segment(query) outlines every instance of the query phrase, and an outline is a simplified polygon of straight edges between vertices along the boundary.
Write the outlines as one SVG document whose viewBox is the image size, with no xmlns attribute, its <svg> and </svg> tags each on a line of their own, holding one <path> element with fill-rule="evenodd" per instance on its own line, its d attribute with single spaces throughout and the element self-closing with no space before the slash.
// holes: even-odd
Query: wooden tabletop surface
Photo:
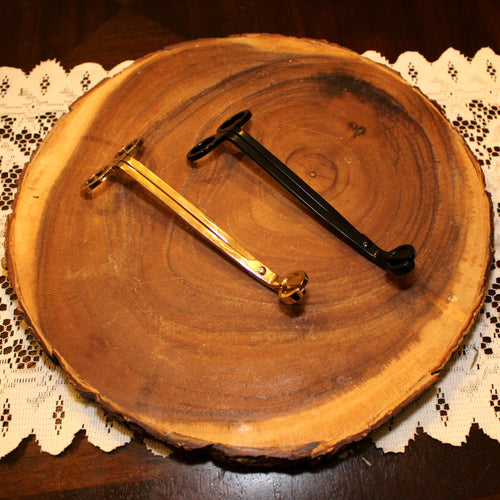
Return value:
<svg viewBox="0 0 500 500">
<path fill-rule="evenodd" d="M 84 62 L 98 62 L 108 69 L 127 59 L 135 59 L 171 44 L 193 39 L 251 32 L 275 33 L 328 40 L 361 53 L 367 50 L 377 50 L 394 62 L 400 53 L 410 50 L 418 51 L 431 61 L 437 59 L 444 50 L 452 46 L 471 58 L 481 47 L 487 46 L 500 53 L 500 3 L 496 0 L 422 0 L 418 2 L 382 0 L 377 1 L 297 0 L 222 0 L 144 1 L 122 0 L 0 0 L 0 66 L 13 66 L 29 71 L 41 61 L 56 58 L 67 69 Z M 83 431 L 59 457 L 40 452 L 34 438 L 28 438 L 14 451 L 0 461 L 0 497 L 101 498 L 475 498 L 500 498 L 500 444 L 473 426 L 466 443 L 459 447 L 442 444 L 420 433 L 403 454 L 382 453 L 367 439 L 350 447 L 339 457 L 331 457 L 319 464 L 287 470 L 243 469 L 206 456 L 182 455 L 165 458 L 157 457 L 147 450 L 138 435 L 129 445 L 106 454 L 87 442 Z"/>
</svg>

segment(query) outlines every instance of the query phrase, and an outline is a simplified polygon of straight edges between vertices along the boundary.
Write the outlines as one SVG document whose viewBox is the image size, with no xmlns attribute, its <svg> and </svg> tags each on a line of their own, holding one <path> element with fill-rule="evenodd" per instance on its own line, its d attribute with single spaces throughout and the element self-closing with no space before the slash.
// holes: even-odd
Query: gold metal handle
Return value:
<svg viewBox="0 0 500 500">
<path fill-rule="evenodd" d="M 236 262 L 254 277 L 278 293 L 281 300 L 287 304 L 294 304 L 303 298 L 308 277 L 304 271 L 295 271 L 282 278 L 258 260 L 196 207 L 131 155 L 142 146 L 142 140 L 134 140 L 118 152 L 112 163 L 99 171 L 87 180 L 82 187 L 83 191 L 90 192 L 105 180 L 117 170 L 124 172 L 166 205 L 219 249 Z"/>
</svg>

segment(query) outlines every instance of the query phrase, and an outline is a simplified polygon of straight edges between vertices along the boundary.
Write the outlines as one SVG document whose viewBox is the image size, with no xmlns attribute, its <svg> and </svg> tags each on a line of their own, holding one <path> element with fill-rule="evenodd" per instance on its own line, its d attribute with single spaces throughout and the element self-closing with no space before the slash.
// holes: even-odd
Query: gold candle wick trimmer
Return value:
<svg viewBox="0 0 500 500">
<path fill-rule="evenodd" d="M 237 242 L 170 186 L 131 155 L 142 146 L 142 140 L 134 140 L 118 152 L 112 164 L 106 166 L 87 180 L 82 187 L 83 191 L 90 192 L 117 170 L 124 172 L 166 205 L 219 249 L 257 279 L 279 294 L 280 299 L 287 304 L 294 304 L 303 298 L 308 280 L 307 274 L 300 270 L 291 273 L 282 278 L 254 257 Z"/>
</svg>

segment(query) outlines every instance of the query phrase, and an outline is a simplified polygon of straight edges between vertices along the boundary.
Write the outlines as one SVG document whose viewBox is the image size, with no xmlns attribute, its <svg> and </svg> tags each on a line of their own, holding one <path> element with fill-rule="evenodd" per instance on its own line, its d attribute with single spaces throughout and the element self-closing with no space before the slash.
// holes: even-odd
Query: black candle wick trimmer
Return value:
<svg viewBox="0 0 500 500">
<path fill-rule="evenodd" d="M 251 158 L 323 221 L 335 234 L 343 239 L 363 256 L 374 263 L 392 274 L 397 276 L 405 274 L 414 269 L 415 251 L 414 247 L 407 244 L 399 246 L 389 251 L 382 250 L 366 236 L 360 232 L 323 198 L 291 170 L 249 134 L 240 128 L 253 116 L 249 110 L 245 110 L 236 114 L 224 122 L 217 130 L 216 134 L 208 137 L 191 149 L 187 156 L 188 160 L 195 161 L 201 158 L 225 141 L 230 141 Z"/>
</svg>

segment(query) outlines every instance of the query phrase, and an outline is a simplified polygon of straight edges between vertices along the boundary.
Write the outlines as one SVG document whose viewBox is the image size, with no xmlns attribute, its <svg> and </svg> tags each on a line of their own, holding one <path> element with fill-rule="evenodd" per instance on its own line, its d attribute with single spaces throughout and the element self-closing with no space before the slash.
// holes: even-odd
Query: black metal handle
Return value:
<svg viewBox="0 0 500 500">
<path fill-rule="evenodd" d="M 203 157 L 222 143 L 227 140 L 234 144 L 251 158 L 284 187 L 305 205 L 317 216 L 338 236 L 348 243 L 362 255 L 377 265 L 394 275 L 401 275 L 409 272 L 415 268 L 415 249 L 410 245 L 403 245 L 388 251 L 382 250 L 365 235 L 360 232 L 331 205 L 291 170 L 249 134 L 240 127 L 252 117 L 250 110 L 246 110 L 238 113 L 225 122 L 217 129 L 217 133 L 207 138 L 191 149 L 187 156 L 188 160 L 195 161 Z"/>
</svg>

